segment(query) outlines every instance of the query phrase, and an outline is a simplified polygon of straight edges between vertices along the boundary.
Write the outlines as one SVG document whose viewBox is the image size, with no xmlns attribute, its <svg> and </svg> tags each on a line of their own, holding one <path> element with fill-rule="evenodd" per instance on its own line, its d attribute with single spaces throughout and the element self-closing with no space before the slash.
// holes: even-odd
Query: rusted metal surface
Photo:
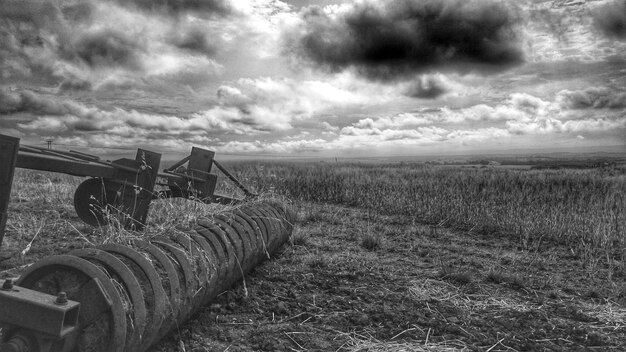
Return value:
<svg viewBox="0 0 626 352">
<path fill-rule="evenodd" d="M 141 343 L 141 337 L 147 325 L 146 322 L 147 311 L 141 286 L 137 278 L 127 265 L 110 253 L 97 248 L 89 248 L 75 250 L 68 253 L 69 254 L 89 261 L 105 272 L 115 284 L 117 291 L 125 304 L 132 306 L 132 313 L 128 327 L 126 346 L 132 346 L 136 349 Z"/>
<path fill-rule="evenodd" d="M 142 333 L 142 344 L 149 343 L 156 340 L 158 331 L 152 328 L 155 325 L 159 326 L 170 308 L 169 303 L 158 273 L 152 263 L 138 252 L 130 247 L 117 244 L 106 244 L 98 247 L 99 250 L 107 252 L 115 256 L 120 260 L 125 263 L 139 282 L 145 305 L 147 312 L 145 328 Z"/>
<path fill-rule="evenodd" d="M 70 300 L 82 303 L 81 304 L 77 330 L 83 332 L 76 338 L 75 345 L 77 351 L 112 352 L 125 352 L 127 329 L 127 317 L 128 313 L 120 296 L 110 277 L 99 268 L 87 260 L 68 255 L 58 255 L 45 258 L 35 263 L 29 267 L 16 283 L 20 287 L 27 288 L 57 296 L 59 292 L 66 292 Z M 3 335 L 4 339 L 10 338 L 10 335 Z M 6 323 L 14 324 L 14 321 Z M 0 306 L 1 310 L 5 306 Z"/>
<path fill-rule="evenodd" d="M 164 251 L 160 249 L 153 244 L 143 240 L 133 240 L 132 244 L 137 251 L 143 251 L 150 259 L 159 274 L 161 286 L 166 295 L 167 303 L 163 305 L 163 318 L 161 321 L 161 325 L 156 334 L 159 338 L 176 326 L 176 317 L 178 316 L 183 298 L 179 280 L 179 276 L 173 264 Z M 157 286 L 155 292 L 159 291 Z"/>
<path fill-rule="evenodd" d="M 270 227 L 261 219 L 261 213 L 257 209 L 253 208 L 246 207 L 238 210 L 240 210 L 245 212 L 249 217 L 256 224 L 258 228 L 261 232 L 263 251 L 269 259 L 269 249 L 268 244 L 271 231 Z"/>
<path fill-rule="evenodd" d="M 5 323 L 10 322 L 21 327 L 56 338 L 63 338 L 74 331 L 77 327 L 80 305 L 80 303 L 74 301 L 59 299 L 59 295 L 52 295 L 22 287 L 14 286 L 12 288 L 6 289 L 0 289 L 0 305 L 3 313 L 0 317 L 0 322 Z M 4 281 L 0 280 L 0 284 L 4 285 Z"/>
<path fill-rule="evenodd" d="M 192 302 L 198 288 L 195 280 L 192 266 L 187 254 L 179 247 L 174 245 L 174 244 L 161 241 L 152 241 L 156 246 L 166 251 L 179 274 L 179 282 L 182 293 L 179 312 L 177 320 L 182 321 L 188 318 L 190 313 L 192 313 Z"/>
</svg>

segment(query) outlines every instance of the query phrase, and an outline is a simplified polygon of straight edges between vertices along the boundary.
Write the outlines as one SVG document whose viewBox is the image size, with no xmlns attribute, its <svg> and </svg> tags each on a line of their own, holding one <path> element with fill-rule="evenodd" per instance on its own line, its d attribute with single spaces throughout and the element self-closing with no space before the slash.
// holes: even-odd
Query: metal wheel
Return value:
<svg viewBox="0 0 626 352">
<path fill-rule="evenodd" d="M 111 203 L 115 198 L 115 192 L 107 190 L 102 179 L 98 178 L 91 178 L 82 182 L 75 191 L 74 198 L 74 208 L 79 218 L 86 223 L 93 226 L 102 226 L 108 224 L 108 213 Z"/>
<path fill-rule="evenodd" d="M 127 330 L 126 313 L 121 299 L 114 285 L 106 274 L 87 260 L 67 255 L 59 255 L 45 258 L 30 266 L 17 282 L 17 285 L 56 296 L 60 292 L 67 292 L 67 298 L 81 303 L 78 330 L 80 334 L 77 338 L 76 351 L 85 352 L 124 352 Z"/>
</svg>

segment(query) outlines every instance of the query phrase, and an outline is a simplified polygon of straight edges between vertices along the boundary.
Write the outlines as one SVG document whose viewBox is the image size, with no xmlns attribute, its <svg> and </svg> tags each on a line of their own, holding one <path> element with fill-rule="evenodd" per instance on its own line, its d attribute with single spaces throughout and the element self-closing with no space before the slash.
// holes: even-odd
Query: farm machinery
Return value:
<svg viewBox="0 0 626 352">
<path fill-rule="evenodd" d="M 123 243 L 109 243 L 91 248 L 76 249 L 66 254 L 46 257 L 29 266 L 17 280 L 0 280 L 0 352 L 61 352 L 70 351 L 125 352 L 144 351 L 195 313 L 281 247 L 291 234 L 296 215 L 285 203 L 269 200 L 260 200 L 214 159 L 214 152 L 195 147 L 188 156 L 159 173 L 161 154 L 139 149 L 134 159 L 103 160 L 96 156 L 74 151 L 59 151 L 30 146 L 21 146 L 17 138 L 0 135 L 0 246 L 6 225 L 9 199 L 15 167 L 89 177 L 77 187 L 74 197 L 74 206 L 79 219 L 90 225 L 105 226 L 113 211 L 124 226 L 138 233 Z M 220 212 L 202 217 L 190 228 L 143 237 L 140 232 L 145 226 L 150 204 L 153 199 L 179 197 L 203 202 L 233 205 Z M 214 165 L 246 195 L 240 199 L 215 194 L 217 176 L 210 171 Z"/>
</svg>

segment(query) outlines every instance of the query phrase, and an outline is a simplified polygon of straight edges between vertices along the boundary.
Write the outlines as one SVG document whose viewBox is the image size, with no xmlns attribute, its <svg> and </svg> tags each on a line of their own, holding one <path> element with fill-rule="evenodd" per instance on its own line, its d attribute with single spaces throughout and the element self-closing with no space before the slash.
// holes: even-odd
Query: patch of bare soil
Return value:
<svg viewBox="0 0 626 352">
<path fill-rule="evenodd" d="M 449 351 L 458 350 L 481 351 L 626 351 L 626 286 L 623 268 L 609 267 L 600 261 L 595 266 L 586 265 L 565 246 L 549 243 L 525 243 L 521 249 L 519 239 L 464 232 L 414 223 L 411 218 L 380 216 L 366 210 L 323 204 L 300 204 L 300 222 L 294 231 L 292 243 L 285 245 L 279 253 L 245 277 L 247 291 L 241 283 L 220 295 L 212 304 L 199 310 L 195 316 L 153 347 L 151 351 Z M 42 228 L 27 254 L 21 255 L 38 226 L 31 226 L 23 234 L 13 225 L 0 252 L 0 278 L 20 275 L 20 267 L 45 255 L 67 253 L 70 249 L 86 246 L 90 229 L 78 224 L 71 210 L 51 205 L 49 211 L 38 206 L 32 221 L 42 221 Z M 11 216 L 30 216 L 27 203 L 12 204 Z M 12 222 L 27 225 L 27 219 Z"/>
</svg>

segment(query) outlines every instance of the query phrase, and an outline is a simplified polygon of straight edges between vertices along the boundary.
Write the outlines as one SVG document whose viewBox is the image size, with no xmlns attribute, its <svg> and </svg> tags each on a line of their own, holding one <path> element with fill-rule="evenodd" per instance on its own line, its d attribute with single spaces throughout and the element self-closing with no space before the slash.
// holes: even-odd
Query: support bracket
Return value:
<svg viewBox="0 0 626 352">
<path fill-rule="evenodd" d="M 0 248 L 2 244 L 8 216 L 8 207 L 12 185 L 19 147 L 19 138 L 2 135 L 0 135 L 0 165 L 4 165 L 0 169 Z"/>
</svg>

